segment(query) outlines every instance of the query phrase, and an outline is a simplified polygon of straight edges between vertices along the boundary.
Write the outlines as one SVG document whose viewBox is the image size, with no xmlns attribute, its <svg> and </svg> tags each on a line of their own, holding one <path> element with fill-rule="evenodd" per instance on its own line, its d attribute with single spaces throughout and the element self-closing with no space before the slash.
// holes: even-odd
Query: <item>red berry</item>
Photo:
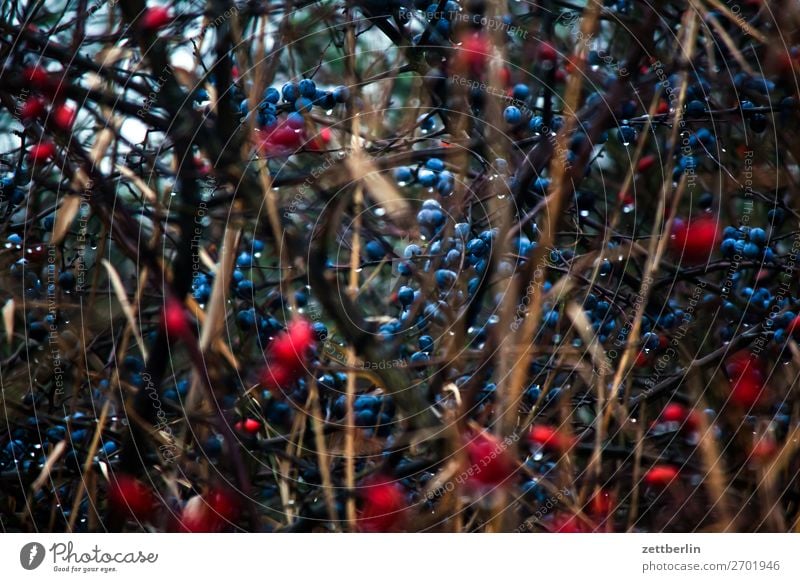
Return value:
<svg viewBox="0 0 800 582">
<path fill-rule="evenodd" d="M 756 355 L 745 349 L 736 352 L 728 357 L 725 363 L 725 370 L 729 377 L 734 378 L 738 378 L 744 375 L 752 375 L 753 377 L 764 378 L 766 371 L 764 361 Z"/>
<path fill-rule="evenodd" d="M 557 57 L 557 52 L 554 46 L 547 42 L 543 42 L 539 44 L 538 51 L 538 56 L 539 60 L 549 62 L 555 61 Z"/>
<path fill-rule="evenodd" d="M 707 261 L 714 250 L 718 237 L 718 228 L 715 220 L 711 218 L 699 218 L 685 222 L 681 220 L 676 220 L 673 227 L 670 243 L 673 253 L 683 261 L 689 263 L 702 263 Z"/>
<path fill-rule="evenodd" d="M 218 532 L 226 528 L 239 514 L 238 505 L 232 495 L 223 489 L 213 489 L 203 495 L 197 495 L 188 500 L 181 513 L 180 525 L 183 531 L 191 533 L 211 533 Z"/>
<path fill-rule="evenodd" d="M 45 100 L 37 96 L 32 96 L 25 101 L 20 111 L 20 118 L 24 121 L 29 121 L 40 117 L 45 112 L 46 106 Z"/>
<path fill-rule="evenodd" d="M 297 377 L 297 373 L 278 363 L 268 363 L 262 370 L 260 376 L 260 383 L 265 387 L 269 389 L 279 389 L 284 387 L 293 382 Z"/>
<path fill-rule="evenodd" d="M 237 431 L 250 435 L 256 435 L 261 429 L 261 423 L 256 420 L 251 418 L 247 418 L 236 423 L 235 427 Z"/>
<path fill-rule="evenodd" d="M 130 475 L 119 474 L 112 477 L 108 491 L 108 501 L 110 510 L 121 515 L 132 515 L 135 519 L 145 521 L 151 517 L 155 509 L 155 498 L 150 487 Z"/>
<path fill-rule="evenodd" d="M 406 521 L 406 509 L 405 492 L 401 485 L 386 476 L 376 475 L 366 479 L 361 483 L 359 488 L 360 508 L 358 515 L 358 526 L 361 531 L 374 533 L 400 530 Z"/>
<path fill-rule="evenodd" d="M 330 128 L 328 127 L 324 127 L 320 132 L 320 138 L 323 143 L 324 144 L 329 144 L 332 138 L 332 133 Z"/>
<path fill-rule="evenodd" d="M 786 328 L 786 332 L 792 335 L 796 339 L 800 337 L 800 314 L 792 320 Z"/>
<path fill-rule="evenodd" d="M 761 379 L 751 373 L 747 373 L 732 381 L 730 401 L 735 406 L 748 409 L 758 404 L 761 399 L 763 390 L 763 384 Z"/>
<path fill-rule="evenodd" d="M 53 157 L 56 151 L 55 145 L 52 142 L 46 141 L 45 142 L 41 142 L 33 146 L 28 153 L 29 160 L 34 164 L 44 162 Z"/>
<path fill-rule="evenodd" d="M 166 26 L 171 20 L 169 8 L 159 6 L 146 9 L 139 22 L 141 30 L 148 33 L 154 33 Z"/>
<path fill-rule="evenodd" d="M 74 109 L 65 104 L 61 104 L 56 106 L 51 115 L 54 124 L 63 131 L 70 131 L 75 120 L 76 114 Z"/>
<path fill-rule="evenodd" d="M 589 512 L 596 518 L 601 520 L 607 518 L 612 512 L 614 501 L 612 496 L 606 491 L 601 490 L 592 497 L 589 506 Z"/>
<path fill-rule="evenodd" d="M 765 435 L 756 441 L 752 448 L 750 456 L 750 461 L 755 464 L 762 464 L 768 462 L 774 457 L 778 450 L 776 442 L 771 436 Z"/>
<path fill-rule="evenodd" d="M 494 487 L 505 483 L 515 471 L 515 464 L 508 451 L 505 442 L 486 432 L 480 432 L 469 440 L 466 447 L 470 468 L 474 473 L 468 478 L 473 485 Z"/>
<path fill-rule="evenodd" d="M 510 82 L 511 76 L 510 72 L 508 67 L 503 67 L 498 71 L 499 75 L 500 84 L 503 86 L 508 86 Z"/>
<path fill-rule="evenodd" d="M 577 516 L 561 514 L 554 518 L 551 530 L 556 533 L 587 533 L 589 529 Z"/>
<path fill-rule="evenodd" d="M 532 444 L 541 448 L 559 451 L 563 451 L 568 450 L 573 443 L 569 437 L 562 434 L 555 428 L 547 425 L 534 425 L 531 429 L 529 435 L 529 440 Z"/>
<path fill-rule="evenodd" d="M 183 339 L 189 338 L 192 334 L 191 329 L 186 311 L 182 302 L 174 298 L 168 298 L 163 309 L 162 318 L 162 324 L 170 340 Z"/>
<path fill-rule="evenodd" d="M 638 172 L 642 173 L 646 172 L 652 168 L 656 163 L 657 159 L 655 155 L 646 155 L 641 158 L 638 163 L 637 168 Z"/>
<path fill-rule="evenodd" d="M 260 153 L 266 157 L 280 157 L 290 155 L 300 149 L 305 139 L 303 131 L 292 129 L 287 123 L 283 122 L 267 132 L 258 132 L 264 137 L 260 137 L 257 143 Z"/>
<path fill-rule="evenodd" d="M 643 480 L 645 484 L 651 487 L 665 487 L 671 483 L 679 474 L 678 469 L 670 465 L 655 465 L 645 473 Z"/>
<path fill-rule="evenodd" d="M 272 362 L 276 363 L 290 371 L 303 370 L 308 351 L 314 345 L 314 334 L 310 324 L 306 320 L 298 318 L 289 324 L 287 330 L 276 337 L 269 346 L 269 354 Z"/>
<path fill-rule="evenodd" d="M 29 66 L 24 69 L 23 74 L 24 80 L 34 89 L 42 91 L 50 91 L 52 84 L 49 74 L 42 67 L 36 66 Z"/>
<path fill-rule="evenodd" d="M 683 405 L 676 403 L 669 403 L 664 409 L 661 414 L 662 420 L 666 422 L 683 422 L 686 418 L 688 414 L 687 410 Z"/>
<path fill-rule="evenodd" d="M 458 50 L 458 60 L 462 66 L 467 68 L 471 72 L 477 75 L 483 72 L 486 63 L 492 51 L 490 42 L 485 36 L 479 33 L 469 35 L 464 38 Z"/>
<path fill-rule="evenodd" d="M 42 262 L 45 260 L 47 253 L 45 246 L 38 244 L 33 244 L 25 249 L 24 258 L 33 263 L 37 263 Z"/>
<path fill-rule="evenodd" d="M 765 365 L 762 359 L 746 350 L 742 350 L 729 357 L 725 364 L 725 370 L 730 380 L 731 388 L 730 401 L 733 405 L 744 408 L 750 408 L 758 403 L 761 399 L 766 379 L 766 372 Z"/>
<path fill-rule="evenodd" d="M 679 403 L 670 403 L 663 410 L 660 418 L 662 422 L 677 423 L 681 425 L 681 431 L 692 432 L 696 430 L 698 426 L 698 421 L 695 413 Z"/>
</svg>

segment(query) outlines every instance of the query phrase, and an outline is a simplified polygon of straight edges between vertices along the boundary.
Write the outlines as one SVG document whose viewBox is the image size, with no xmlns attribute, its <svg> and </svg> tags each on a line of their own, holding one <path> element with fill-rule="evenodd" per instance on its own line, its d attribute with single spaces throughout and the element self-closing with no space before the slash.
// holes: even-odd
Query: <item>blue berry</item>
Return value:
<svg viewBox="0 0 800 582">
<path fill-rule="evenodd" d="M 544 119 L 540 116 L 535 116 L 530 119 L 529 125 L 529 129 L 531 132 L 538 133 L 542 129 L 544 125 Z"/>
<path fill-rule="evenodd" d="M 240 328 L 244 330 L 254 329 L 256 322 L 256 316 L 254 307 L 249 309 L 241 310 L 237 313 L 237 323 Z"/>
<path fill-rule="evenodd" d="M 300 96 L 299 88 L 296 84 L 292 83 L 286 83 L 282 88 L 282 97 L 285 102 L 294 103 Z"/>
<path fill-rule="evenodd" d="M 294 104 L 295 110 L 301 113 L 305 113 L 310 112 L 313 106 L 313 101 L 306 97 L 301 97 L 296 100 Z"/>
<path fill-rule="evenodd" d="M 478 238 L 474 238 L 469 241 L 466 246 L 466 251 L 469 253 L 478 257 L 483 256 L 487 252 L 488 248 L 487 244 L 482 239 Z"/>
<path fill-rule="evenodd" d="M 436 271 L 435 277 L 437 285 L 442 289 L 450 287 L 454 285 L 457 278 L 456 272 L 450 270 L 444 269 L 440 269 Z"/>
<path fill-rule="evenodd" d="M 253 295 L 254 286 L 252 281 L 247 280 L 243 280 L 238 283 L 236 288 L 236 292 L 239 297 L 243 299 L 251 299 Z"/>
<path fill-rule="evenodd" d="M 699 100 L 691 100 L 686 106 L 686 115 L 689 117 L 700 117 L 704 115 L 706 111 L 706 106 L 704 102 Z"/>
<path fill-rule="evenodd" d="M 419 170 L 418 175 L 418 180 L 420 184 L 424 187 L 432 187 L 436 183 L 437 177 L 433 171 L 424 168 Z"/>
<path fill-rule="evenodd" d="M 785 213 L 783 209 L 779 208 L 775 208 L 768 211 L 767 215 L 770 222 L 776 226 L 780 226 L 785 219 Z"/>
<path fill-rule="evenodd" d="M 420 351 L 425 352 L 432 352 L 434 348 L 434 339 L 429 335 L 422 335 L 419 339 L 419 347 Z"/>
<path fill-rule="evenodd" d="M 409 259 L 413 258 L 422 254 L 422 249 L 417 245 L 412 243 L 408 245 L 405 249 L 403 254 L 405 259 Z"/>
<path fill-rule="evenodd" d="M 757 259 L 761 254 L 761 249 L 759 245 L 753 242 L 749 242 L 744 245 L 743 254 L 748 258 L 753 259 Z"/>
<path fill-rule="evenodd" d="M 349 88 L 345 86 L 338 86 L 332 92 L 334 99 L 337 103 L 345 103 L 348 101 L 350 94 Z"/>
<path fill-rule="evenodd" d="M 385 255 L 385 250 L 383 246 L 380 242 L 375 240 L 370 240 L 365 246 L 365 252 L 369 261 L 378 261 L 382 260 Z"/>
<path fill-rule="evenodd" d="M 445 164 L 441 159 L 437 158 L 430 158 L 425 162 L 425 167 L 432 171 L 437 172 L 442 172 L 445 168 Z"/>
<path fill-rule="evenodd" d="M 623 125 L 618 128 L 618 137 L 620 141 L 623 145 L 628 145 L 636 141 L 637 137 L 637 133 L 635 129 L 631 126 L 627 125 Z"/>
<path fill-rule="evenodd" d="M 751 130 L 756 133 L 763 133 L 767 129 L 768 121 L 767 117 L 763 114 L 759 113 L 754 113 L 750 119 L 749 124 Z"/>
<path fill-rule="evenodd" d="M 521 83 L 514 86 L 512 93 L 513 98 L 517 101 L 525 101 L 530 95 L 530 90 L 528 86 Z"/>
<path fill-rule="evenodd" d="M 402 286 L 398 291 L 397 296 L 400 303 L 404 306 L 410 306 L 414 299 L 414 290 L 410 287 L 406 286 Z"/>
<path fill-rule="evenodd" d="M 508 106 L 503 113 L 504 120 L 510 125 L 515 125 L 519 124 L 522 120 L 522 113 L 518 107 L 514 106 Z"/>
<path fill-rule="evenodd" d="M 299 92 L 301 96 L 311 99 L 315 98 L 317 90 L 316 85 L 314 81 L 310 79 L 304 79 L 299 82 L 298 87 Z"/>
<path fill-rule="evenodd" d="M 74 289 L 75 283 L 75 278 L 74 274 L 70 271 L 65 271 L 59 274 L 58 282 L 62 289 L 66 291 L 70 291 Z"/>
<path fill-rule="evenodd" d="M 269 103 L 273 104 L 277 104 L 280 100 L 280 92 L 272 87 L 268 87 L 264 93 L 264 100 Z"/>
<path fill-rule="evenodd" d="M 405 166 L 401 166 L 394 170 L 394 177 L 396 181 L 400 184 L 407 184 L 413 181 L 413 174 L 411 169 Z"/>
<path fill-rule="evenodd" d="M 766 243 L 767 239 L 767 235 L 765 230 L 761 228 L 755 227 L 750 230 L 748 234 L 748 239 L 752 242 L 760 246 L 762 246 Z"/>
</svg>

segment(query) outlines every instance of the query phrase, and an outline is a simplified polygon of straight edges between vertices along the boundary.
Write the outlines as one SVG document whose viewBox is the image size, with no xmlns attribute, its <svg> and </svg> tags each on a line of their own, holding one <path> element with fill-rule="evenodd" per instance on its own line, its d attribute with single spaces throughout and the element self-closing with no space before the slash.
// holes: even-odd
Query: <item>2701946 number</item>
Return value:
<svg viewBox="0 0 800 582">
<path fill-rule="evenodd" d="M 762 561 L 748 560 L 737 560 L 730 562 L 730 571 L 757 571 L 772 570 L 776 571 L 780 570 L 780 561 L 768 561 L 760 560 Z"/>
</svg>

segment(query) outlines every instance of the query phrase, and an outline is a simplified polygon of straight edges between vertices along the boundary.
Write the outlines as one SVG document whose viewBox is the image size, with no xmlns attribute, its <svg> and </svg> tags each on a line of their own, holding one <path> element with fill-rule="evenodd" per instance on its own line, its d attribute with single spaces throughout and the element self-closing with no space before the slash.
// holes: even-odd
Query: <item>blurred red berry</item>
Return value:
<svg viewBox="0 0 800 582">
<path fill-rule="evenodd" d="M 715 249 L 718 237 L 718 228 L 715 220 L 711 218 L 699 218 L 686 222 L 676 218 L 670 239 L 670 246 L 674 254 L 684 262 L 696 264 L 706 262 Z"/>
<path fill-rule="evenodd" d="M 778 451 L 778 447 L 774 438 L 770 435 L 764 435 L 755 442 L 750 453 L 750 462 L 756 465 L 760 465 L 768 462 L 774 458 Z"/>
<path fill-rule="evenodd" d="M 196 495 L 187 501 L 181 513 L 180 526 L 183 531 L 190 533 L 213 533 L 221 531 L 231 524 L 238 516 L 239 508 L 232 494 L 224 490 L 215 488 L 202 495 Z"/>
<path fill-rule="evenodd" d="M 46 102 L 41 97 L 33 96 L 26 100 L 20 110 L 20 118 L 24 121 L 30 121 L 42 116 L 46 108 Z"/>
<path fill-rule="evenodd" d="M 786 328 L 786 332 L 792 335 L 796 339 L 800 339 L 800 314 L 792 320 Z"/>
<path fill-rule="evenodd" d="M 24 258 L 33 263 L 39 263 L 44 261 L 47 255 L 47 250 L 44 245 L 38 244 L 30 244 L 32 245 L 25 248 Z"/>
<path fill-rule="evenodd" d="M 663 410 L 660 416 L 660 421 L 665 422 L 676 423 L 681 424 L 681 431 L 688 432 L 693 432 L 697 430 L 698 426 L 698 419 L 695 413 L 679 403 L 669 403 Z"/>
<path fill-rule="evenodd" d="M 500 83 L 504 87 L 509 85 L 511 79 L 511 75 L 510 71 L 508 67 L 501 67 L 498 72 Z"/>
<path fill-rule="evenodd" d="M 167 7 L 157 6 L 158 7 L 147 8 L 141 18 L 139 24 L 142 31 L 149 33 L 154 33 L 165 27 L 171 20 L 169 9 Z"/>
<path fill-rule="evenodd" d="M 251 418 L 247 418 L 236 423 L 235 427 L 237 431 L 250 435 L 256 435 L 261 429 L 261 423 L 256 420 Z"/>
<path fill-rule="evenodd" d="M 298 371 L 304 368 L 308 352 L 313 346 L 315 338 L 311 325 L 306 320 L 299 318 L 294 320 L 288 325 L 287 330 L 277 336 L 271 343 L 268 349 L 270 360 L 290 371 Z"/>
<path fill-rule="evenodd" d="M 555 516 L 550 530 L 556 533 L 588 533 L 590 530 L 587 525 L 582 522 L 577 516 L 573 515 L 560 514 L 560 515 Z"/>
<path fill-rule="evenodd" d="M 647 471 L 643 477 L 643 482 L 650 487 L 657 487 L 662 488 L 668 485 L 677 477 L 679 473 L 678 469 L 670 465 L 656 465 Z"/>
<path fill-rule="evenodd" d="M 538 47 L 537 53 L 540 61 L 551 62 L 556 60 L 557 56 L 557 52 L 554 46 L 547 42 L 541 42 Z"/>
<path fill-rule="evenodd" d="M 641 158 L 638 163 L 637 167 L 637 171 L 641 173 L 647 172 L 649 170 L 656 164 L 657 160 L 656 155 L 646 155 Z"/>
<path fill-rule="evenodd" d="M 480 432 L 470 439 L 466 446 L 467 453 L 470 466 L 468 470 L 472 470 L 472 475 L 469 476 L 469 482 L 473 485 L 494 487 L 505 483 L 515 471 L 515 465 L 512 458 L 507 449 L 508 445 L 496 437 L 486 432 Z"/>
<path fill-rule="evenodd" d="M 759 357 L 746 350 L 742 350 L 729 357 L 725 363 L 725 370 L 729 378 L 731 387 L 730 402 L 735 406 L 749 409 L 760 402 L 766 381 L 766 369 L 764 361 Z"/>
<path fill-rule="evenodd" d="M 487 61 L 492 51 L 491 43 L 486 36 L 479 33 L 468 34 L 462 41 L 461 45 L 458 49 L 458 62 L 464 67 L 474 74 L 479 74 L 483 72 Z"/>
<path fill-rule="evenodd" d="M 266 388 L 271 389 L 279 389 L 284 387 L 293 382 L 298 377 L 296 372 L 278 363 L 269 363 L 261 370 L 259 381 Z"/>
<path fill-rule="evenodd" d="M 731 381 L 731 387 L 730 402 L 737 407 L 749 409 L 758 404 L 762 398 L 763 390 L 763 384 L 759 378 L 752 374 L 747 373 Z"/>
<path fill-rule="evenodd" d="M 622 192 L 622 191 L 618 193 L 618 199 L 623 206 L 629 206 L 635 204 L 635 199 L 628 191 Z"/>
<path fill-rule="evenodd" d="M 63 131 L 69 131 L 74 123 L 76 115 L 74 109 L 65 104 L 60 104 L 52 111 L 51 118 L 54 124 Z"/>
<path fill-rule="evenodd" d="M 170 340 L 185 339 L 192 336 L 191 325 L 190 327 L 188 316 L 183 304 L 180 300 L 173 298 L 168 298 L 163 309 L 162 318 L 162 325 Z"/>
<path fill-rule="evenodd" d="M 358 491 L 360 502 L 360 507 L 358 515 L 358 526 L 361 531 L 373 533 L 395 531 L 401 529 L 406 520 L 406 506 L 405 493 L 403 487 L 386 476 L 378 475 L 365 479 L 360 485 Z"/>
<path fill-rule="evenodd" d="M 677 403 L 669 403 L 663 410 L 661 414 L 661 419 L 666 422 L 683 422 L 687 416 L 688 412 L 686 408 L 682 405 Z"/>
<path fill-rule="evenodd" d="M 604 490 L 600 490 L 591 498 L 588 509 L 589 512 L 595 519 L 602 520 L 606 519 L 612 513 L 614 505 L 614 500 L 611 494 Z"/>
<path fill-rule="evenodd" d="M 153 515 L 155 508 L 155 497 L 150 487 L 134 477 L 126 474 L 117 474 L 112 477 L 109 484 L 108 497 L 109 509 L 120 515 L 132 515 L 136 520 L 146 521 Z"/>
<path fill-rule="evenodd" d="M 55 146 L 52 142 L 46 141 L 35 145 L 28 151 L 28 157 L 31 163 L 42 163 L 52 158 L 55 154 L 56 150 Z"/>
<path fill-rule="evenodd" d="M 752 375 L 755 377 L 764 379 L 766 371 L 765 362 L 758 356 L 745 349 L 736 352 L 728 357 L 725 363 L 725 370 L 729 377 L 733 378 L 737 378 L 743 375 Z"/>
<path fill-rule="evenodd" d="M 41 67 L 37 66 L 29 66 L 24 69 L 23 74 L 23 78 L 33 89 L 41 91 L 49 91 L 52 86 L 52 82 L 49 73 Z"/>
<path fill-rule="evenodd" d="M 284 157 L 292 154 L 299 150 L 305 141 L 304 132 L 300 130 L 295 130 L 286 123 L 284 122 L 265 132 L 258 132 L 259 136 L 257 144 L 260 153 L 266 157 Z"/>
<path fill-rule="evenodd" d="M 569 449 L 573 443 L 571 438 L 559 432 L 556 428 L 546 425 L 535 425 L 530 429 L 529 438 L 530 443 L 543 449 L 559 451 L 563 452 Z"/>
</svg>

